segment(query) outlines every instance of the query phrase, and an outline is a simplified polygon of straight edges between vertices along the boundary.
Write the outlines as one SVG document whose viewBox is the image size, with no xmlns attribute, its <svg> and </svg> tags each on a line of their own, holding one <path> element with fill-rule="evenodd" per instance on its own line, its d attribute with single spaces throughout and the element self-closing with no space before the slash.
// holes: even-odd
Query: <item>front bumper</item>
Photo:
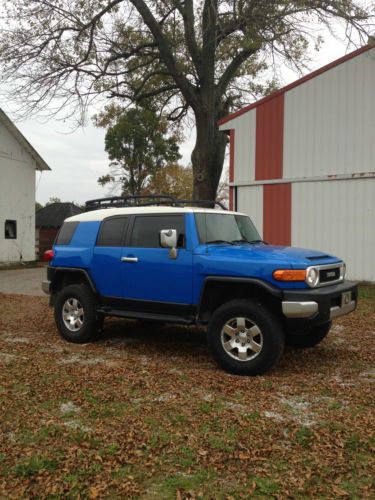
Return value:
<svg viewBox="0 0 375 500">
<path fill-rule="evenodd" d="M 282 306 L 282 310 L 288 329 L 294 331 L 305 330 L 326 322 L 355 310 L 357 303 L 358 291 L 356 282 L 345 281 L 339 284 L 315 289 L 297 290 L 285 290 L 283 294 Z"/>
</svg>

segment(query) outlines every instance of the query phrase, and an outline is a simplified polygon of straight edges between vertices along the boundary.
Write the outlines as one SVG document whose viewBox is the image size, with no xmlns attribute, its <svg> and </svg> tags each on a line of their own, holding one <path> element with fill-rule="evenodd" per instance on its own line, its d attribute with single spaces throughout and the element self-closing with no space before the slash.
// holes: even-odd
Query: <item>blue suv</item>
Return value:
<svg viewBox="0 0 375 500">
<path fill-rule="evenodd" d="M 220 365 L 232 373 L 254 375 L 266 372 L 278 361 L 286 344 L 304 348 L 316 345 L 329 333 L 332 319 L 353 311 L 357 302 L 357 284 L 345 280 L 345 264 L 338 258 L 318 251 L 270 245 L 262 241 L 251 219 L 244 214 L 214 208 L 214 204 L 180 202 L 166 197 L 139 198 L 129 197 L 87 201 L 87 212 L 65 220 L 54 245 L 52 259 L 47 269 L 47 279 L 41 286 L 50 296 L 50 305 L 54 307 L 56 325 L 62 337 L 70 342 L 87 342 L 94 338 L 106 315 L 144 320 L 206 326 L 209 349 Z"/>
</svg>

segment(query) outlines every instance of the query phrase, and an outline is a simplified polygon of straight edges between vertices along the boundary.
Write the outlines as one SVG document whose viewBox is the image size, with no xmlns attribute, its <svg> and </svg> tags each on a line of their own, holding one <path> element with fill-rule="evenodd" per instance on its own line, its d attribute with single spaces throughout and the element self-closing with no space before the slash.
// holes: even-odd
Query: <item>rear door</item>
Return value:
<svg viewBox="0 0 375 500">
<path fill-rule="evenodd" d="M 192 304 L 192 252 L 189 248 L 185 227 L 185 214 L 153 214 L 133 216 L 130 225 L 126 245 L 122 251 L 122 263 L 123 297 L 137 301 L 149 301 L 162 303 L 187 304 Z M 160 247 L 160 233 L 161 229 L 176 229 L 178 234 L 178 250 L 176 260 L 169 257 L 169 249 Z"/>
<path fill-rule="evenodd" d="M 115 216 L 102 220 L 93 254 L 92 264 L 90 272 L 97 289 L 102 297 L 123 297 L 122 269 L 123 265 L 121 261 L 122 249 L 125 239 L 129 221 L 129 216 Z"/>
</svg>

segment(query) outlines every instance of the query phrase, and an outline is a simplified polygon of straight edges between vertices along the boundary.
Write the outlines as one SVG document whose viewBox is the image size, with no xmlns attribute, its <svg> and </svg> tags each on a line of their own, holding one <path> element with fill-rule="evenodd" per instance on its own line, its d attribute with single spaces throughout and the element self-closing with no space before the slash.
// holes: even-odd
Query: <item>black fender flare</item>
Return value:
<svg viewBox="0 0 375 500">
<path fill-rule="evenodd" d="M 79 274 L 83 275 L 85 279 L 94 293 L 97 294 L 97 290 L 94 283 L 86 269 L 71 267 L 56 267 L 48 266 L 47 271 L 47 277 L 51 284 L 51 288 L 52 294 L 54 291 L 54 283 L 56 283 L 56 278 L 62 274 L 68 273 L 72 273 Z"/>
<path fill-rule="evenodd" d="M 222 284 L 229 285 L 233 284 L 244 285 L 251 285 L 260 289 L 275 300 L 281 302 L 283 295 L 283 291 L 269 283 L 256 278 L 221 276 L 207 276 L 204 281 L 198 306 L 197 317 L 199 321 L 203 318 L 205 311 L 205 307 L 208 301 L 208 294 L 211 287 L 216 284 Z"/>
</svg>

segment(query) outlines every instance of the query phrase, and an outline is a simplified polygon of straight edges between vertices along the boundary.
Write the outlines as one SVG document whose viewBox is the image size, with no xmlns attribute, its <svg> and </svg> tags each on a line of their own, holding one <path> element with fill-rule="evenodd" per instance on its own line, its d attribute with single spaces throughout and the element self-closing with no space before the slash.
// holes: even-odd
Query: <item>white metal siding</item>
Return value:
<svg viewBox="0 0 375 500">
<path fill-rule="evenodd" d="M 255 181 L 255 152 L 256 130 L 256 108 L 234 119 L 220 127 L 221 130 L 227 130 L 234 129 L 235 133 L 234 175 L 234 183 Z"/>
<path fill-rule="evenodd" d="M 375 241 L 375 179 L 355 179 L 353 180 L 309 182 L 294 183 L 292 189 L 292 245 L 321 250 L 332 254 L 344 259 L 348 267 L 348 278 L 359 280 L 375 281 L 375 261 L 374 257 Z"/>
<path fill-rule="evenodd" d="M 288 179 L 326 175 L 347 174 L 375 171 L 375 48 L 345 62 L 286 92 L 285 97 L 284 124 L 284 170 L 283 177 Z"/>
<path fill-rule="evenodd" d="M 31 157 L 19 144 L 4 126 L 0 126 L 0 262 L 14 262 L 22 260 L 30 261 L 35 259 L 35 162 Z M 17 239 L 5 239 L 5 222 L 8 219 L 17 221 Z"/>
<path fill-rule="evenodd" d="M 237 207 L 238 211 L 246 213 L 251 219 L 257 228 L 262 237 L 263 231 L 263 186 L 257 185 L 258 186 L 240 187 L 237 188 Z"/>
</svg>

